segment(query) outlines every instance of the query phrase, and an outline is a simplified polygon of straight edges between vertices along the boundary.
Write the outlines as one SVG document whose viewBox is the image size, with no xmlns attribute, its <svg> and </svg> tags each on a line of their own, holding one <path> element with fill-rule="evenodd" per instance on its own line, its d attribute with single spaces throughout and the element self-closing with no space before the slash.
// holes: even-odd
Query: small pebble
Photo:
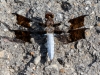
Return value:
<svg viewBox="0 0 100 75">
<path fill-rule="evenodd" d="M 7 30 L 9 29 L 4 29 L 5 32 L 9 31 Z"/>
<path fill-rule="evenodd" d="M 41 55 L 37 56 L 36 56 L 34 60 L 34 64 L 36 65 L 40 62 L 41 58 Z"/>
<path fill-rule="evenodd" d="M 35 67 L 31 68 L 34 70 L 37 68 Z"/>
<path fill-rule="evenodd" d="M 19 46 L 17 45 L 13 46 L 16 48 Z"/>
<path fill-rule="evenodd" d="M 24 0 L 13 0 L 17 3 L 24 2 Z"/>
<path fill-rule="evenodd" d="M 0 0 L 1 3 L 2 1 L 2 3 L 6 1 L 4 0 Z"/>
<path fill-rule="evenodd" d="M 58 71 L 61 73 L 65 73 L 65 69 L 63 68 Z"/>
<path fill-rule="evenodd" d="M 73 45 L 71 45 L 71 48 L 74 49 L 76 47 Z"/>
<path fill-rule="evenodd" d="M 90 7 L 86 7 L 85 10 L 88 10 L 89 8 Z"/>
<path fill-rule="evenodd" d="M 100 23 L 97 23 L 97 26 L 100 26 Z"/>
<path fill-rule="evenodd" d="M 4 57 L 5 51 L 6 50 L 2 50 L 1 52 L 0 50 L 0 58 Z"/>
<path fill-rule="evenodd" d="M 25 11 L 25 9 L 21 9 L 23 10 L 20 10 L 16 13 L 20 14 L 23 14 Z"/>
<path fill-rule="evenodd" d="M 100 16 L 96 16 L 96 20 L 100 22 Z"/>
<path fill-rule="evenodd" d="M 57 13 L 56 21 L 57 20 L 58 21 L 62 21 L 63 19 L 63 14 L 59 13 Z"/>
<path fill-rule="evenodd" d="M 58 58 L 57 60 L 61 65 L 65 65 L 65 63 L 63 59 L 62 58 Z"/>
<path fill-rule="evenodd" d="M 86 1 L 85 3 L 91 5 L 91 2 L 90 1 Z"/>
<path fill-rule="evenodd" d="M 48 66 L 44 68 L 46 69 L 54 69 L 58 71 L 58 66 L 55 64 L 51 65 Z"/>
<path fill-rule="evenodd" d="M 91 34 L 90 30 L 88 30 L 85 32 L 86 36 L 90 37 L 91 35 Z"/>
<path fill-rule="evenodd" d="M 71 4 L 66 1 L 61 3 L 63 4 L 61 6 L 64 11 L 67 11 L 71 9 L 72 8 Z"/>
<path fill-rule="evenodd" d="M 30 52 L 31 55 L 34 56 L 34 52 Z"/>
<path fill-rule="evenodd" d="M 14 72 L 14 69 L 10 69 L 10 72 Z"/>
</svg>

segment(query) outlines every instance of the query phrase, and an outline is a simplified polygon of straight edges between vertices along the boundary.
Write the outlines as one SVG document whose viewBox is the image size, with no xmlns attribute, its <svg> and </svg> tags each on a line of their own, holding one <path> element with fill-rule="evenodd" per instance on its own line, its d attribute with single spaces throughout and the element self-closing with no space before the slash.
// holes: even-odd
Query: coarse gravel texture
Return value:
<svg viewBox="0 0 100 75">
<path fill-rule="evenodd" d="M 0 75 L 100 75 L 100 0 L 0 0 L 0 47 Z M 32 20 L 31 25 L 32 28 L 36 30 L 37 30 L 41 29 L 38 24 L 38 22 L 45 22 L 45 12 L 49 12 L 48 11 L 53 13 L 55 17 L 54 16 L 54 21 L 57 22 L 61 22 L 61 24 L 60 28 L 64 30 L 68 29 L 68 28 L 70 25 L 70 23 L 68 23 L 69 20 L 82 15 L 87 15 L 84 22 L 85 26 L 83 27 L 90 28 L 85 31 L 86 35 L 86 39 L 82 39 L 72 43 L 66 44 L 64 44 L 60 43 L 55 37 L 55 53 L 53 61 L 51 63 L 48 61 L 47 50 L 45 46 L 46 41 L 45 36 L 42 35 L 32 34 L 32 39 L 31 37 L 32 44 L 28 43 L 24 43 L 16 41 L 16 42 L 11 39 L 14 39 L 14 33 L 8 30 L 8 27 L 13 30 L 16 29 L 24 29 L 26 28 L 17 25 L 16 22 L 16 17 L 11 13 L 17 13 L 22 15 Z M 65 8 L 64 6 L 65 4 Z"/>
</svg>

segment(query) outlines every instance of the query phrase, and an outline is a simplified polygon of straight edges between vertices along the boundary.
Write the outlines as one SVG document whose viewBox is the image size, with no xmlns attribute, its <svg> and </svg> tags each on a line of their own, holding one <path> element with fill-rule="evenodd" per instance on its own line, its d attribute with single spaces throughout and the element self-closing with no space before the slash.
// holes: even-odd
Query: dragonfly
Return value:
<svg viewBox="0 0 100 75">
<path fill-rule="evenodd" d="M 60 27 L 61 23 L 54 23 L 54 14 L 50 12 L 46 12 L 48 13 L 45 13 L 45 23 L 41 22 L 38 23 L 40 26 L 44 28 L 44 30 L 40 31 L 42 30 L 38 31 L 32 31 L 26 30 L 28 31 L 18 30 L 9 30 L 12 31 L 15 33 L 15 38 L 22 40 L 22 41 L 31 43 L 30 38 L 31 40 L 31 38 L 30 34 L 34 34 L 34 33 L 38 35 L 38 34 L 42 34 L 48 36 L 46 37 L 47 39 L 47 50 L 48 56 L 50 60 L 53 60 L 54 56 L 54 46 L 55 48 L 54 43 L 55 43 L 54 41 L 54 37 L 56 37 L 58 41 L 63 42 L 61 43 L 67 44 L 73 42 L 74 42 L 81 39 L 85 39 L 85 30 L 88 28 L 82 28 L 80 27 L 84 26 L 84 20 L 85 16 L 86 16 L 88 15 L 83 15 L 69 20 L 68 22 L 71 23 L 71 24 L 68 31 L 67 32 L 59 29 L 59 25 Z M 32 20 L 16 13 L 11 13 L 14 15 L 16 15 L 17 24 L 29 29 L 30 27 L 31 29 L 30 22 L 32 22 Z M 64 33 L 68 33 L 70 35 L 68 35 Z"/>
</svg>

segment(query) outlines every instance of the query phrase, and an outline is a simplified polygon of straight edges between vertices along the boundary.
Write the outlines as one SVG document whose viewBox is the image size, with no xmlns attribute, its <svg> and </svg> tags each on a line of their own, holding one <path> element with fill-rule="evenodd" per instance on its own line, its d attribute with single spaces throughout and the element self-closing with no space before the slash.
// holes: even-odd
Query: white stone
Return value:
<svg viewBox="0 0 100 75">
<path fill-rule="evenodd" d="M 91 15 L 94 15 L 95 13 L 96 12 L 92 11 Z"/>
<path fill-rule="evenodd" d="M 91 2 L 90 1 L 86 1 L 85 3 L 91 5 Z"/>
<path fill-rule="evenodd" d="M 23 14 L 25 11 L 25 9 L 21 9 L 23 10 L 20 10 L 16 13 L 20 14 Z"/>
<path fill-rule="evenodd" d="M 5 32 L 9 30 L 8 29 L 4 29 Z"/>
<path fill-rule="evenodd" d="M 10 75 L 10 71 L 8 70 L 2 70 L 0 75 Z"/>
<path fill-rule="evenodd" d="M 58 66 L 55 64 L 51 65 L 50 65 L 45 68 L 46 69 L 56 69 L 58 72 Z"/>
<path fill-rule="evenodd" d="M 34 60 L 34 64 L 36 65 L 40 62 L 41 58 L 41 55 L 37 56 L 36 56 Z"/>
<path fill-rule="evenodd" d="M 91 29 L 95 26 L 90 26 L 90 30 Z"/>
<path fill-rule="evenodd" d="M 57 16 L 56 21 L 62 21 L 63 19 L 63 14 L 59 13 L 57 13 Z"/>
<path fill-rule="evenodd" d="M 16 48 L 19 46 L 17 45 L 13 46 Z"/>
<path fill-rule="evenodd" d="M 6 1 L 4 0 L 0 0 L 1 3 L 2 1 L 2 3 Z"/>
<path fill-rule="evenodd" d="M 84 8 L 87 10 L 90 8 L 88 7 Z"/>
</svg>

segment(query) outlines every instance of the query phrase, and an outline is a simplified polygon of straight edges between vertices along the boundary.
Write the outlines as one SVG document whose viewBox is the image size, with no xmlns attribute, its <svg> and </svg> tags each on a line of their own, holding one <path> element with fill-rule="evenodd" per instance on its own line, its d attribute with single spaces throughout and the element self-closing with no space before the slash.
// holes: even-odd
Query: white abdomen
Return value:
<svg viewBox="0 0 100 75">
<path fill-rule="evenodd" d="M 46 34 L 47 36 L 47 45 L 48 55 L 51 61 L 53 59 L 54 55 L 54 35 L 52 33 L 48 33 Z"/>
</svg>

